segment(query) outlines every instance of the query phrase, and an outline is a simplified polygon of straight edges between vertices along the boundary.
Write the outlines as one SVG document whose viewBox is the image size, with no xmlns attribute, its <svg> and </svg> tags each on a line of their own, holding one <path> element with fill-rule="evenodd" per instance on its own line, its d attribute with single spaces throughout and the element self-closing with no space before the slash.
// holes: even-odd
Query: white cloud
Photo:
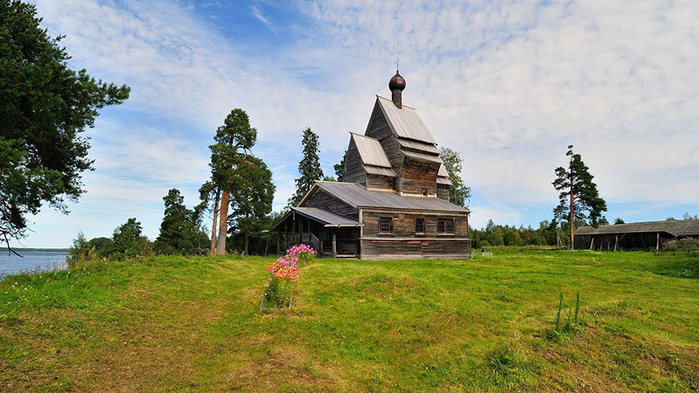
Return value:
<svg viewBox="0 0 699 393">
<path fill-rule="evenodd" d="M 557 202 L 552 185 L 554 167 L 564 164 L 567 145 L 573 144 L 591 170 L 605 199 L 633 203 L 668 201 L 685 206 L 698 203 L 699 142 L 695 135 L 699 125 L 699 38 L 695 25 L 699 17 L 699 3 L 688 1 L 668 3 L 637 1 L 584 3 L 474 2 L 449 1 L 397 3 L 369 1 L 302 1 L 280 4 L 253 2 L 243 8 L 253 23 L 274 26 L 274 42 L 253 49 L 245 37 L 229 36 L 212 20 L 197 15 L 196 6 L 182 7 L 171 2 L 68 0 L 35 0 L 50 34 L 61 34 L 76 67 L 85 68 L 95 77 L 132 86 L 132 97 L 120 108 L 109 108 L 99 124 L 92 153 L 102 179 L 99 190 L 135 198 L 164 188 L 187 182 L 186 198 L 196 198 L 193 183 L 202 183 L 207 175 L 208 150 L 214 132 L 232 108 L 245 108 L 260 135 L 256 152 L 273 168 L 277 191 L 274 207 L 282 206 L 293 192 L 302 130 L 309 125 L 320 137 L 324 169 L 339 161 L 348 141 L 348 131 L 364 132 L 377 93 L 386 97 L 396 55 L 407 84 L 403 102 L 416 108 L 440 144 L 460 152 L 464 160 L 463 178 L 474 188 L 473 218 L 486 214 L 495 219 L 532 221 L 526 206 Z M 117 181 L 120 176 L 145 187 Z M 283 21 L 277 16 L 282 14 L 296 19 Z M 160 200 L 160 193 L 144 199 Z"/>
</svg>

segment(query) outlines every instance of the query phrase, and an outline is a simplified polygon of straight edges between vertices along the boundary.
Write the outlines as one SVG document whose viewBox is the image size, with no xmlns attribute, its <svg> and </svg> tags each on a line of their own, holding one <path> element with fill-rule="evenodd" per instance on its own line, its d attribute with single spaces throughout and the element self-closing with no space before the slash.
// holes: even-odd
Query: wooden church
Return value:
<svg viewBox="0 0 699 393">
<path fill-rule="evenodd" d="M 377 97 L 366 131 L 363 135 L 351 133 L 345 161 L 345 173 L 340 182 L 317 181 L 302 201 L 270 229 L 279 233 L 280 247 L 296 243 L 307 243 L 324 255 L 365 259 L 439 258 L 454 259 L 471 259 L 471 245 L 468 232 L 468 220 L 469 210 L 448 202 L 451 184 L 441 159 L 436 141 L 414 109 L 402 104 L 402 93 L 406 86 L 404 78 L 397 72 L 389 81 L 392 99 Z"/>
</svg>

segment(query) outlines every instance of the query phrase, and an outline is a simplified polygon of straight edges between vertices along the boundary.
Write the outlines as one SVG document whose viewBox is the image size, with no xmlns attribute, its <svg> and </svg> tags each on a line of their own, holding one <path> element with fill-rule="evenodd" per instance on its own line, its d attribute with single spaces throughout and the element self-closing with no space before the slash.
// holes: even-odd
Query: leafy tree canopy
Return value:
<svg viewBox="0 0 699 393">
<path fill-rule="evenodd" d="M 126 223 L 123 224 L 116 228 L 113 234 L 114 250 L 115 251 L 125 255 L 127 254 L 136 256 L 141 254 L 147 250 L 142 250 L 142 224 L 134 218 L 129 218 Z"/>
<path fill-rule="evenodd" d="M 454 204 L 464 207 L 471 196 L 471 191 L 470 187 L 467 187 L 460 176 L 463 161 L 458 152 L 448 148 L 440 148 L 440 156 L 448 173 L 452 186 L 450 189 L 449 201 Z"/>
<path fill-rule="evenodd" d="M 202 248 L 208 245 L 208 237 L 200 229 L 199 210 L 189 210 L 184 204 L 184 198 L 178 189 L 170 189 L 167 195 L 163 197 L 165 208 L 163 220 L 160 229 L 160 233 L 154 244 L 156 251 L 166 254 L 194 255 L 201 253 Z"/>
<path fill-rule="evenodd" d="M 269 216 L 271 212 L 275 189 L 272 179 L 272 173 L 261 159 L 250 155 L 240 157 L 234 174 L 233 181 L 235 188 L 231 190 L 231 213 L 229 217 L 233 229 L 238 231 L 244 235 L 244 252 L 248 254 L 248 240 L 250 235 L 261 230 L 269 224 Z"/>
<path fill-rule="evenodd" d="M 118 104 L 129 97 L 129 88 L 124 85 L 119 87 L 90 77 L 84 69 L 76 72 L 67 67 L 69 56 L 59 43 L 62 37 L 51 38 L 40 26 L 41 19 L 36 16 L 36 7 L 16 0 L 2 0 L 0 5 L 0 235 L 9 245 L 9 238 L 22 238 L 27 226 L 27 215 L 37 214 L 44 202 L 62 212 L 67 214 L 66 200 L 76 201 L 84 191 L 80 173 L 93 169 L 93 161 L 88 159 L 89 139 L 80 135 L 88 127 L 93 127 L 99 109 L 107 105 Z"/>
</svg>

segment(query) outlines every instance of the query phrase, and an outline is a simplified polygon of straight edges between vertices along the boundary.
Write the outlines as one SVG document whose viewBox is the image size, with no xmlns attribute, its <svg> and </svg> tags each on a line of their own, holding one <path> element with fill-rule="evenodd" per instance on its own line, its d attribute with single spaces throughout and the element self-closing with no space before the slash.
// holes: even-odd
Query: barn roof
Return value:
<svg viewBox="0 0 699 393">
<path fill-rule="evenodd" d="M 355 183 L 317 181 L 312 188 L 306 195 L 300 204 L 301 206 L 319 189 L 326 191 L 351 206 L 358 208 L 378 208 L 402 210 L 415 210 L 441 212 L 456 213 L 470 213 L 468 209 L 458 206 L 436 197 L 414 196 L 401 195 L 394 191 L 385 191 L 367 190 L 362 185 Z"/>
<path fill-rule="evenodd" d="M 661 221 L 645 222 L 611 225 L 602 225 L 596 228 L 589 226 L 580 227 L 575 231 L 575 235 L 613 235 L 631 233 L 656 233 L 660 232 L 667 233 L 675 237 L 699 236 L 699 220 L 672 220 L 668 221 Z"/>
<path fill-rule="evenodd" d="M 404 138 L 424 142 L 429 144 L 436 145 L 436 141 L 428 129 L 418 115 L 415 109 L 404 105 L 400 108 L 396 107 L 392 100 L 381 97 L 377 95 L 377 100 L 394 134 L 399 138 Z"/>
</svg>

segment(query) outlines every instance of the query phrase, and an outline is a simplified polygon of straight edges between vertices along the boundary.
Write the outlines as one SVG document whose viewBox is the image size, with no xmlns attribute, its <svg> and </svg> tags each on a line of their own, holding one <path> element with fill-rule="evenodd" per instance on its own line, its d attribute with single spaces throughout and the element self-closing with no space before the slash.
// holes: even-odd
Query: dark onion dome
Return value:
<svg viewBox="0 0 699 393">
<path fill-rule="evenodd" d="M 396 90 L 400 90 L 400 91 L 404 90 L 406 86 L 406 81 L 397 71 L 395 75 L 390 79 L 389 84 L 389 88 L 391 91 Z"/>
</svg>

